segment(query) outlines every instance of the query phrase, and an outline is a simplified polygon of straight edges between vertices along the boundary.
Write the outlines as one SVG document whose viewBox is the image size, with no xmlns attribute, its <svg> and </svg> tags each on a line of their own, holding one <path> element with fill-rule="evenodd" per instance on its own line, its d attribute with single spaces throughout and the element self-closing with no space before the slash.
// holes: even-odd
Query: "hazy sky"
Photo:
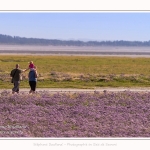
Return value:
<svg viewBox="0 0 150 150">
<path fill-rule="evenodd" d="M 30 38 L 31 37 L 35 38 L 54 39 L 71 40 L 69 39 L 78 40 L 95 40 L 99 41 L 106 40 L 117 40 L 140 41 L 146 41 L 150 40 L 150 12 L 91 12 L 93 11 L 87 12 L 44 12 L 0 12 L 0 34 L 4 34 L 13 36 L 17 36 Z"/>
</svg>

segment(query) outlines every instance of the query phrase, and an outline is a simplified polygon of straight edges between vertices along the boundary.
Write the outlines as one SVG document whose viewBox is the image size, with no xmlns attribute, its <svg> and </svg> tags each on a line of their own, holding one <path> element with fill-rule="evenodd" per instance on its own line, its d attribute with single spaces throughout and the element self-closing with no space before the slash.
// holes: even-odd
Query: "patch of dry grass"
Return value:
<svg viewBox="0 0 150 150">
<path fill-rule="evenodd" d="M 0 87 L 6 86 L 10 87 L 9 83 L 10 79 L 9 75 L 11 70 L 14 68 L 17 63 L 19 63 L 22 69 L 26 69 L 28 66 L 28 62 L 32 60 L 37 67 L 38 73 L 39 74 L 38 81 L 40 82 L 39 86 L 48 87 L 58 87 L 60 86 L 59 82 L 61 82 L 61 86 L 68 86 L 76 87 L 79 85 L 84 87 L 105 86 L 149 86 L 150 76 L 150 58 L 138 58 L 116 57 L 105 57 L 83 56 L 42 56 L 16 55 L 18 56 L 10 55 L 0 55 Z M 23 74 L 23 79 L 22 86 L 27 86 L 28 76 L 28 71 Z"/>
</svg>

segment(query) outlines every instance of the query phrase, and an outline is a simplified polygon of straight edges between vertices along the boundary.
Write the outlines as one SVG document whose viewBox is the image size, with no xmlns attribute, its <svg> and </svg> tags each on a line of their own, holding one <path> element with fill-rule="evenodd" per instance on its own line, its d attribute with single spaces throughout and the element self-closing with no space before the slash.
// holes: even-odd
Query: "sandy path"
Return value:
<svg viewBox="0 0 150 150">
<path fill-rule="evenodd" d="M 113 88 L 105 87 L 103 88 L 87 89 L 80 89 L 64 88 L 37 88 L 37 90 L 35 91 L 40 92 L 45 91 L 54 93 L 59 92 L 73 92 L 71 93 L 80 92 L 96 92 L 94 91 L 101 92 L 106 92 L 104 91 L 113 92 L 117 92 L 126 91 L 141 92 L 150 92 L 150 87 L 130 88 L 120 87 L 122 88 Z M 28 93 L 30 89 L 28 88 L 21 88 L 20 91 L 21 94 L 23 92 Z M 4 91 L 6 91 L 11 92 L 11 89 L 0 89 L 0 93 Z"/>
</svg>

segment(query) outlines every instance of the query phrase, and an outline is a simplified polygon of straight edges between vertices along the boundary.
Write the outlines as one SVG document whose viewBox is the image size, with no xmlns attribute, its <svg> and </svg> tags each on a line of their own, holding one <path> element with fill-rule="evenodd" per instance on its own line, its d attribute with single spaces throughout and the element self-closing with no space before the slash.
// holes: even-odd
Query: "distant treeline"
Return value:
<svg viewBox="0 0 150 150">
<path fill-rule="evenodd" d="M 78 40 L 64 40 L 52 39 L 48 39 L 32 38 L 28 38 L 16 36 L 12 36 L 0 34 L 0 44 L 10 44 L 27 45 L 44 45 L 61 46 L 150 46 L 150 40 L 148 41 L 143 41 L 145 42 L 139 41 L 126 41 L 122 40 L 112 41 L 88 41 L 86 42 Z"/>
</svg>

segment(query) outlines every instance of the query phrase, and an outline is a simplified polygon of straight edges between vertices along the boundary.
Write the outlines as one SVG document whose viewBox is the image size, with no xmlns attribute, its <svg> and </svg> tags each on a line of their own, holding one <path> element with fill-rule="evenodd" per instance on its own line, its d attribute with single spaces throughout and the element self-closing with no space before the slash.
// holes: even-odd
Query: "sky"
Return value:
<svg viewBox="0 0 150 150">
<path fill-rule="evenodd" d="M 91 11 L 87 12 L 83 11 L 70 12 L 72 11 L 64 12 L 57 12 L 53 11 L 45 12 L 47 11 L 33 12 L 28 11 L 24 12 L 0 12 L 0 34 L 3 34 L 13 36 L 17 36 L 29 38 L 57 39 L 66 40 L 80 40 L 87 41 L 91 40 L 102 41 L 114 41 L 118 40 L 135 41 L 150 41 L 150 12 L 105 12 L 101 11 L 97 12 Z"/>
</svg>

